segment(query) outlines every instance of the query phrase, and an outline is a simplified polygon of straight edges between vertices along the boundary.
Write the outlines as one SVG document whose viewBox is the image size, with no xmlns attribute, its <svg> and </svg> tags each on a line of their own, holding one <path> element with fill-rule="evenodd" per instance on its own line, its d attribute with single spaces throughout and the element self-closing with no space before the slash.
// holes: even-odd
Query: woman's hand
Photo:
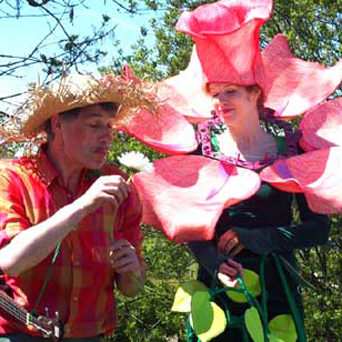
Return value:
<svg viewBox="0 0 342 342">
<path fill-rule="evenodd" d="M 219 272 L 217 276 L 220 281 L 224 286 L 231 287 L 236 287 L 238 284 L 237 276 L 240 275 L 242 278 L 243 274 L 243 269 L 240 263 L 237 262 L 231 259 L 230 259 L 225 262 L 221 264 L 219 268 Z"/>
<path fill-rule="evenodd" d="M 240 244 L 239 238 L 235 231 L 232 229 L 230 229 L 222 235 L 219 240 L 218 246 L 218 250 L 223 253 L 227 254 L 231 256 L 234 256 L 241 252 L 244 247 L 241 243 Z"/>
</svg>

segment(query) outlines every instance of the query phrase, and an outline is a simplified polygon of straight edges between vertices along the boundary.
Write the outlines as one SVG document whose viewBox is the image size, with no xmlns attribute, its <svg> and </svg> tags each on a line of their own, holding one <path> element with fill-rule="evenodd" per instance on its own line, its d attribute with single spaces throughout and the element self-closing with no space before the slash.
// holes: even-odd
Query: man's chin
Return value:
<svg viewBox="0 0 342 342">
<path fill-rule="evenodd" d="M 100 169 L 104 166 L 105 162 L 105 160 L 100 160 L 102 161 L 93 161 L 87 165 L 87 169 L 92 170 L 96 170 Z"/>
</svg>

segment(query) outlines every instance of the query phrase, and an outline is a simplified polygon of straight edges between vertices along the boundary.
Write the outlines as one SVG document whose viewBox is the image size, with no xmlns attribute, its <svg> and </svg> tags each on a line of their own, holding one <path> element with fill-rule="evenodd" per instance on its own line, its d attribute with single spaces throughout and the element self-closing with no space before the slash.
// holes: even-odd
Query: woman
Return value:
<svg viewBox="0 0 342 342">
<path fill-rule="evenodd" d="M 216 227 L 214 240 L 189 242 L 189 246 L 199 263 L 198 279 L 210 287 L 215 283 L 215 276 L 224 286 L 234 286 L 236 275 L 242 271 L 240 266 L 260 274 L 261 261 L 265 255 L 266 269 L 266 288 L 268 295 L 267 312 L 269 321 L 279 314 L 292 314 L 275 261 L 271 256 L 272 252 L 283 257 L 294 266 L 296 265 L 294 253 L 295 249 L 312 247 L 326 242 L 329 234 L 329 223 L 326 216 L 312 213 L 308 208 L 303 195 L 283 192 L 274 188 L 267 183 L 263 183 L 257 193 L 250 198 L 226 209 L 221 216 Z M 263 129 L 261 125 L 259 109 L 262 103 L 262 90 L 257 86 L 238 86 L 233 84 L 212 82 L 207 85 L 208 92 L 212 98 L 215 114 L 223 123 L 212 128 L 206 138 L 211 139 L 212 149 L 218 151 L 221 160 L 229 156 L 231 161 L 235 160 L 241 166 L 251 168 L 258 172 L 265 165 L 269 164 L 284 152 L 284 137 L 275 135 Z M 215 301 L 224 308 L 228 308 L 231 314 L 242 319 L 248 304 L 234 302 L 225 294 L 221 294 L 216 297 Z M 232 341 L 236 342 L 243 341 L 241 327 L 228 328 L 212 341 Z M 287 272 L 286 278 L 301 314 L 302 308 L 298 284 Z M 294 197 L 298 206 L 302 223 L 293 225 L 292 208 Z M 191 341 L 198 341 L 193 332 Z"/>
</svg>

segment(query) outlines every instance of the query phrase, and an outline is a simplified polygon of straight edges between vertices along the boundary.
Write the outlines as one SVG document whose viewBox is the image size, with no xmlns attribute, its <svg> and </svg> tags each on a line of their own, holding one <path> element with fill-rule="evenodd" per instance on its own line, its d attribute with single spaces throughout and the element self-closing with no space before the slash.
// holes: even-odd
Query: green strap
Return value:
<svg viewBox="0 0 342 342">
<path fill-rule="evenodd" d="M 190 315 L 187 315 L 186 326 L 186 336 L 187 342 L 192 342 L 193 332 L 192 327 L 191 329 L 190 319 Z"/>
<path fill-rule="evenodd" d="M 260 265 L 260 275 L 261 295 L 261 309 L 263 313 L 265 320 L 268 321 L 268 317 L 267 304 L 268 297 L 266 289 L 265 275 L 266 257 L 267 259 L 266 255 L 263 255 Z"/>
<path fill-rule="evenodd" d="M 53 268 L 53 266 L 59 253 L 61 245 L 61 242 L 59 242 L 56 247 L 54 253 L 53 257 L 50 264 L 45 278 L 39 294 L 37 300 L 36 304 L 35 304 L 34 308 L 31 313 L 34 314 L 36 313 L 37 308 L 46 289 L 48 282 L 51 277 Z"/>
<path fill-rule="evenodd" d="M 305 334 L 304 325 L 296 304 L 290 289 L 287 282 L 283 269 L 282 265 L 279 258 L 276 254 L 272 253 L 273 258 L 274 257 L 277 269 L 285 292 L 293 315 L 296 328 L 299 340 L 299 342 L 307 342 Z"/>
</svg>

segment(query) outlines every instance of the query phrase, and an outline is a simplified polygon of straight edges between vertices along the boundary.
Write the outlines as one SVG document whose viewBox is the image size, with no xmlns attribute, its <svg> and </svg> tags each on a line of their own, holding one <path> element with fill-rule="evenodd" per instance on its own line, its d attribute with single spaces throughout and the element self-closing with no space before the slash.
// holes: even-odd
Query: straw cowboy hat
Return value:
<svg viewBox="0 0 342 342">
<path fill-rule="evenodd" d="M 120 124 L 129 120 L 139 108 L 143 108 L 153 113 L 156 112 L 156 104 L 153 93 L 148 88 L 146 84 L 140 81 L 134 81 L 123 76 L 116 76 L 112 74 L 102 78 L 96 78 L 90 75 L 73 75 L 61 78 L 59 81 L 53 82 L 47 86 L 39 84 L 33 89 L 28 92 L 28 98 L 19 109 L 14 117 L 19 118 L 17 122 L 12 124 L 7 130 L 2 126 L 2 136 L 9 142 L 13 142 L 26 141 L 36 139 L 43 130 L 45 122 L 53 116 L 59 113 L 73 109 L 104 102 L 114 102 L 119 104 L 119 107 L 116 118 L 116 123 Z"/>
</svg>

